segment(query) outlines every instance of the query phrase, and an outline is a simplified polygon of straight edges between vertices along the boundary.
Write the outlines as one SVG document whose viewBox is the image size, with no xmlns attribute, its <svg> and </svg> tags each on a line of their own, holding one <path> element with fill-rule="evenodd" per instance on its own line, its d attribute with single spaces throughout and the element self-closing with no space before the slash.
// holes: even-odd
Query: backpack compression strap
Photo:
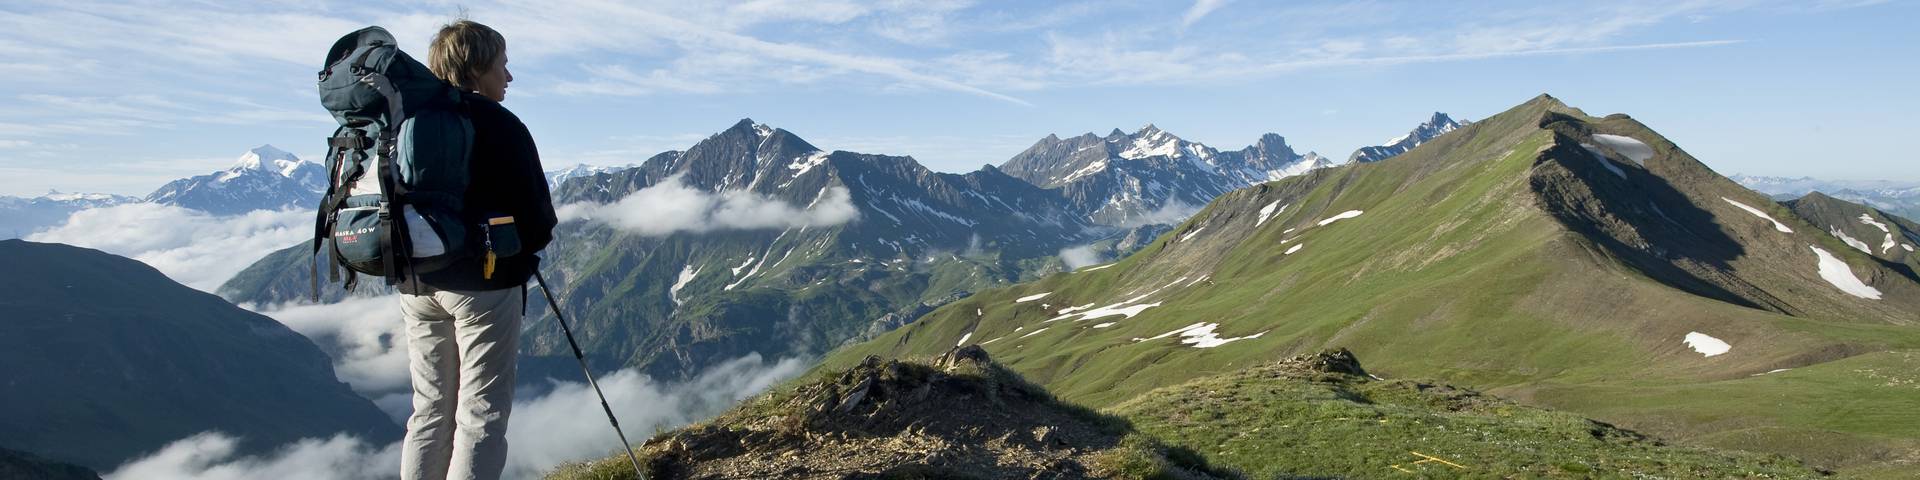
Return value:
<svg viewBox="0 0 1920 480">
<path fill-rule="evenodd" d="M 406 192 L 398 172 L 393 163 L 397 156 L 397 136 L 405 117 L 403 97 L 386 76 L 377 72 L 367 71 L 358 79 L 385 97 L 389 110 L 386 127 L 381 131 L 379 143 L 382 147 L 378 154 L 376 170 L 382 185 L 382 192 L 386 199 L 378 213 L 380 222 L 384 227 L 381 243 L 389 247 L 386 254 L 382 256 L 383 270 L 387 276 L 389 285 L 397 284 L 402 276 L 400 261 L 405 261 L 406 275 L 411 275 L 411 238 L 404 215 Z M 365 69 L 362 65 L 367 55 L 363 55 L 356 63 L 354 67 L 357 72 Z M 395 216 L 403 216 L 397 221 L 393 220 Z M 383 47 L 392 48 L 391 44 Z"/>
</svg>

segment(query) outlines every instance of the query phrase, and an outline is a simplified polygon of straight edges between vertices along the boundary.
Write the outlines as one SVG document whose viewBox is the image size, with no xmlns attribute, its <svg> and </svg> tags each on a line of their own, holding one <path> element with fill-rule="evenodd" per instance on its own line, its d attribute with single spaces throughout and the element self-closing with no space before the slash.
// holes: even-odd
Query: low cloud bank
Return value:
<svg viewBox="0 0 1920 480">
<path fill-rule="evenodd" d="M 223 433 L 209 432 L 178 440 L 145 457 L 130 461 L 104 476 L 111 480 L 235 479 L 316 480 L 383 479 L 398 478 L 400 444 L 376 446 L 349 435 L 299 440 L 260 456 L 236 456 L 236 439 Z M 631 369 L 600 377 L 600 383 L 630 440 L 639 442 L 659 430 L 679 427 L 714 415 L 778 383 L 803 373 L 809 362 L 800 358 L 767 362 L 756 353 L 720 364 L 686 382 L 661 383 Z M 509 457 L 504 479 L 536 478 L 562 463 L 599 458 L 619 452 L 616 439 L 591 388 L 583 382 L 555 382 L 555 387 L 545 395 L 516 401 L 509 428 Z"/>
<path fill-rule="evenodd" d="M 317 305 L 309 304 L 263 306 L 251 305 L 244 307 L 274 319 L 315 342 L 333 359 L 337 379 L 350 384 L 355 391 L 369 398 L 380 399 L 385 395 L 409 390 L 410 377 L 402 318 L 397 295 L 351 298 L 338 303 Z M 401 417 L 411 403 L 390 401 L 382 404 L 383 410 L 394 413 L 389 407 L 398 405 Z"/>
<path fill-rule="evenodd" d="M 186 208 L 148 203 L 134 203 L 75 212 L 63 224 L 25 237 L 28 241 L 60 243 L 96 249 L 131 258 L 153 267 L 174 280 L 195 289 L 211 292 L 233 276 L 267 254 L 309 238 L 312 234 L 314 212 L 294 210 L 258 210 L 241 215 L 219 216 Z"/>
<path fill-rule="evenodd" d="M 1059 256 L 1070 270 L 1076 270 L 1082 267 L 1104 263 L 1099 253 L 1092 244 L 1087 244 L 1059 250 Z"/>
<path fill-rule="evenodd" d="M 747 191 L 706 192 L 686 186 L 679 176 L 672 176 L 659 184 L 641 189 L 611 204 L 577 203 L 565 205 L 555 210 L 561 221 L 589 221 L 602 223 L 624 231 L 653 236 L 661 236 L 683 231 L 695 233 L 722 230 L 779 229 L 809 226 L 815 227 L 837 225 L 857 219 L 860 214 L 847 188 L 836 186 L 825 189 L 807 206 L 797 207 L 781 200 Z"/>
</svg>

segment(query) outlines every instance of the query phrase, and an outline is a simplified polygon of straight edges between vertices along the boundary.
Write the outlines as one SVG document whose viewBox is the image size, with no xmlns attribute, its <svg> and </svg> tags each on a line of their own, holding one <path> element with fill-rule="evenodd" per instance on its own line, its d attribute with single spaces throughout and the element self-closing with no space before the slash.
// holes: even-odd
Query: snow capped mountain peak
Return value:
<svg viewBox="0 0 1920 480">
<path fill-rule="evenodd" d="M 1178 157 L 1185 153 L 1183 147 L 1187 142 L 1173 135 L 1163 131 L 1149 124 L 1131 137 L 1132 141 L 1128 148 L 1118 153 L 1118 157 L 1128 159 L 1137 159 L 1155 156 Z M 1191 150 L 1198 152 L 1206 147 L 1196 144 Z"/>
<path fill-rule="evenodd" d="M 629 164 L 612 166 L 578 163 L 571 166 L 555 170 L 549 170 L 544 172 L 550 188 L 556 189 L 567 180 L 574 178 L 591 176 L 602 173 L 612 173 L 638 167 L 634 164 Z"/>
<path fill-rule="evenodd" d="M 1350 162 L 1373 162 L 1396 156 L 1439 136 L 1459 128 L 1469 123 L 1465 121 L 1455 121 L 1443 112 L 1435 112 L 1428 120 L 1407 133 L 1388 140 L 1381 145 L 1364 147 L 1355 151 L 1349 159 Z"/>
<path fill-rule="evenodd" d="M 262 145 L 249 150 L 227 169 L 170 182 L 146 197 L 145 201 L 194 209 L 222 215 L 243 213 L 253 210 L 312 206 L 326 186 L 328 169 L 319 163 L 306 161 L 271 145 Z"/>
<path fill-rule="evenodd" d="M 299 169 L 305 164 L 317 165 L 302 160 L 290 153 L 268 144 L 251 149 L 240 157 L 233 166 L 220 174 L 218 181 L 228 181 L 249 171 L 263 171 L 270 172 L 282 177 L 292 178 Z"/>
</svg>

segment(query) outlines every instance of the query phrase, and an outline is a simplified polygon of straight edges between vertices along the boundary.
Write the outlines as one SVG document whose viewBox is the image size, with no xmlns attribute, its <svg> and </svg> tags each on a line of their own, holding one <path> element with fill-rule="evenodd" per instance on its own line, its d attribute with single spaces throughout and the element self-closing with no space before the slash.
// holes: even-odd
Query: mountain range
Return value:
<svg viewBox="0 0 1920 480">
<path fill-rule="evenodd" d="M 1920 419 L 1904 413 L 1920 407 L 1920 282 L 1901 248 L 1912 224 L 1878 211 L 1814 198 L 1782 205 L 1715 173 L 1677 145 L 1627 115 L 1591 116 L 1546 95 L 1439 137 L 1385 161 L 1352 163 L 1230 192 L 1126 259 L 976 294 L 929 312 L 918 321 L 825 357 L 821 369 L 844 369 L 868 356 L 922 358 L 967 345 L 983 346 L 996 360 L 1068 401 L 1098 409 L 1119 408 L 1153 390 L 1321 349 L 1349 347 L 1379 376 L 1433 378 L 1563 410 L 1691 445 L 1786 454 L 1842 471 L 1890 475 L 1920 452 Z M 1172 446 L 1193 448 L 1217 464 L 1246 467 L 1275 451 L 1220 451 L 1222 439 L 1201 436 Z M 1257 407 L 1246 413 L 1222 412 L 1229 418 L 1261 418 Z M 1249 432 L 1258 424 L 1221 425 Z"/>
<path fill-rule="evenodd" d="M 1920 182 L 1876 181 L 1835 181 L 1804 177 L 1797 178 L 1735 175 L 1730 178 L 1748 188 L 1767 194 L 1778 200 L 1791 200 L 1810 193 L 1818 192 L 1830 197 L 1871 207 L 1911 219 L 1920 217 Z"/>
<path fill-rule="evenodd" d="M 30 198 L 0 196 L 0 240 L 24 237 L 39 230 L 61 224 L 75 212 L 91 208 L 99 208 L 140 201 L 134 197 L 96 193 L 65 193 L 50 190 L 46 195 Z"/>
<path fill-rule="evenodd" d="M 818 355 L 851 339 L 869 337 L 910 321 L 927 310 L 979 290 L 1070 268 L 1061 258 L 1062 250 L 1094 244 L 1111 256 L 1136 248 L 1214 196 L 1248 185 L 1326 166 L 1326 159 L 1295 153 L 1280 136 L 1270 134 L 1242 150 L 1222 152 L 1149 126 L 1134 133 L 1045 139 L 1002 165 L 963 174 L 933 172 L 907 157 L 824 150 L 783 129 L 743 120 L 683 151 L 663 152 L 634 167 L 575 175 L 553 191 L 565 219 L 545 256 L 550 279 L 566 295 L 562 305 L 578 318 L 576 331 L 586 348 L 664 378 L 682 378 L 718 362 L 755 352 L 769 356 Z M 293 247 L 265 258 L 218 290 L 231 301 L 269 304 L 299 300 L 307 291 L 307 247 Z M 700 218 L 679 230 L 648 231 L 666 224 L 654 213 L 660 206 L 622 203 L 631 198 L 663 202 L 700 214 L 700 201 L 747 213 L 763 207 L 791 209 L 793 218 L 778 218 L 765 225 L 730 227 L 728 217 Z M 565 349 L 550 316 L 532 322 L 526 344 L 530 355 L 559 354 Z M 810 212 L 844 211 L 839 221 L 816 222 Z M 347 293 L 332 287 L 325 298 L 342 299 Z"/>
</svg>

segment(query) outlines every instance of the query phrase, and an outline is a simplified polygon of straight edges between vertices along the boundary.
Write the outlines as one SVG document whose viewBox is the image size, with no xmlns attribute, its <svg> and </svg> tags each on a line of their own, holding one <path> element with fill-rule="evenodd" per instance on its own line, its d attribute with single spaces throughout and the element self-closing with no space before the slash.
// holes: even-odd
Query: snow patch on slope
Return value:
<svg viewBox="0 0 1920 480">
<path fill-rule="evenodd" d="M 1178 335 L 1182 337 L 1179 342 L 1183 344 L 1190 344 L 1197 348 L 1211 348 L 1235 341 L 1262 337 L 1266 332 L 1240 337 L 1222 338 L 1214 331 L 1220 324 L 1205 322 L 1201 322 L 1150 338 L 1144 339 L 1136 339 L 1136 341 L 1147 341 L 1160 339 Z"/>
<path fill-rule="evenodd" d="M 1286 207 L 1279 206 L 1279 201 L 1277 200 L 1260 209 L 1259 216 L 1255 226 L 1258 227 L 1266 221 L 1274 214 L 1284 212 Z"/>
<path fill-rule="evenodd" d="M 677 307 L 684 302 L 678 296 L 678 292 L 687 284 L 698 275 L 701 269 L 689 264 L 685 266 L 678 276 L 677 280 L 670 288 L 670 298 Z"/>
<path fill-rule="evenodd" d="M 1864 224 L 1874 226 L 1876 227 L 1885 233 L 1891 233 L 1888 226 L 1873 219 L 1867 214 L 1863 213 L 1857 218 Z"/>
<path fill-rule="evenodd" d="M 1830 233 L 1841 240 L 1849 246 L 1854 248 L 1864 253 L 1872 254 L 1869 244 L 1851 237 L 1844 232 L 1838 229 L 1837 226 L 1830 226 Z"/>
<path fill-rule="evenodd" d="M 1340 220 L 1354 218 L 1364 213 L 1360 210 L 1349 210 L 1328 218 L 1319 221 L 1317 225 L 1324 226 Z"/>
<path fill-rule="evenodd" d="M 1684 343 L 1697 352 L 1702 354 L 1706 357 L 1710 357 L 1727 353 L 1732 348 L 1729 344 L 1717 338 L 1698 332 L 1689 332 L 1683 339 Z"/>
<path fill-rule="evenodd" d="M 1792 230 L 1780 222 L 1776 220 L 1764 212 L 1760 210 L 1737 201 L 1722 197 L 1722 200 L 1747 212 L 1753 215 L 1772 222 L 1776 230 L 1785 233 L 1792 233 Z"/>
<path fill-rule="evenodd" d="M 1042 293 L 1036 294 L 1023 297 L 1017 298 L 1014 303 L 1023 303 L 1044 298 L 1053 292 L 1044 292 Z"/>
<path fill-rule="evenodd" d="M 1654 156 L 1654 150 L 1648 145 L 1636 139 L 1624 136 L 1605 134 L 1595 134 L 1592 139 L 1619 153 L 1638 164 L 1644 166 L 1644 162 Z"/>
<path fill-rule="evenodd" d="M 1582 143 L 1580 145 L 1596 158 L 1599 163 L 1608 170 L 1623 179 L 1627 178 L 1627 174 L 1605 156 L 1605 154 L 1596 147 L 1590 144 Z"/>
<path fill-rule="evenodd" d="M 1809 245 L 1819 258 L 1818 273 L 1822 278 L 1842 291 L 1857 297 L 1877 300 L 1881 298 L 1881 292 L 1860 280 L 1851 270 L 1848 264 L 1823 249 Z"/>
<path fill-rule="evenodd" d="M 1196 235 L 1205 229 L 1206 227 L 1203 226 L 1181 236 L 1178 241 L 1181 242 L 1185 242 L 1189 240 Z"/>
</svg>

